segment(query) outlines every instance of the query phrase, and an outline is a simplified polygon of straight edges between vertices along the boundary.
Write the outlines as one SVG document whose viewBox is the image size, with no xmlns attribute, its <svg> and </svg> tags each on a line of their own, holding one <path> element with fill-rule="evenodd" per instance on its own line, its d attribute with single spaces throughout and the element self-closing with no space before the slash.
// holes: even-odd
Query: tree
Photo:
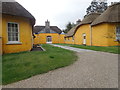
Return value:
<svg viewBox="0 0 120 90">
<path fill-rule="evenodd" d="M 70 22 L 66 25 L 66 29 L 62 31 L 65 33 L 66 33 L 72 28 L 77 24 L 75 24 Z"/>
<path fill-rule="evenodd" d="M 90 3 L 92 4 L 88 7 L 86 12 L 88 13 L 86 14 L 89 14 L 93 12 L 98 13 L 102 13 L 107 9 L 108 5 L 107 4 L 107 0 L 94 0 Z"/>
</svg>

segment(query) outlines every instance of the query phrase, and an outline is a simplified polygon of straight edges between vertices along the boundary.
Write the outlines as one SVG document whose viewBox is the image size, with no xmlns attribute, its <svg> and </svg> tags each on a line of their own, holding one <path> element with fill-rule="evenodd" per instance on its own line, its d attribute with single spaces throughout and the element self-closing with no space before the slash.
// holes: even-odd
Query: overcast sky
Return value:
<svg viewBox="0 0 120 90">
<path fill-rule="evenodd" d="M 45 21 L 48 19 L 50 21 L 50 25 L 53 26 L 57 26 L 61 29 L 64 29 L 66 25 L 69 21 L 74 23 L 79 19 L 83 19 L 83 18 L 86 13 L 86 9 L 90 4 L 92 0 L 15 0 L 18 2 L 28 10 L 36 19 L 36 25 L 45 25 Z M 109 0 L 107 1 L 108 3 L 112 2 L 116 2 L 119 0 Z"/>
</svg>

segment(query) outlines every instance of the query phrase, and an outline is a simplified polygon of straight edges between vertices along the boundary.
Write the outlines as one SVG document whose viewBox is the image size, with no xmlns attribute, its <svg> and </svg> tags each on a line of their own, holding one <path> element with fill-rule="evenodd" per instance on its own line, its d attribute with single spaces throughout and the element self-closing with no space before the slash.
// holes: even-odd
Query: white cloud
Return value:
<svg viewBox="0 0 120 90">
<path fill-rule="evenodd" d="M 65 0 L 33 0 L 35 1 L 27 0 L 15 0 L 17 1 L 21 4 L 29 11 L 35 16 L 36 20 L 36 24 L 39 25 L 44 25 L 45 21 L 46 20 L 48 19 L 49 20 L 51 25 L 56 25 L 62 29 L 66 27 L 64 26 L 69 22 L 67 21 L 75 22 L 78 18 L 82 19 L 83 17 L 86 13 L 86 9 L 90 4 L 90 3 L 92 0 Z M 117 0 L 108 0 L 109 4 L 114 1 L 119 1 Z"/>
<path fill-rule="evenodd" d="M 0 2 L 17 2 L 14 0 L 0 0 Z"/>
</svg>

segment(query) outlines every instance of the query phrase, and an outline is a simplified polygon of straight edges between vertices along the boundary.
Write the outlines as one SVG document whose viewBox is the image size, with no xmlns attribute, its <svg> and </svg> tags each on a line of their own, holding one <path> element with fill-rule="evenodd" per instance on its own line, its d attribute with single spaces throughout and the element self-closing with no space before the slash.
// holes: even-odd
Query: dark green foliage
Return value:
<svg viewBox="0 0 120 90">
<path fill-rule="evenodd" d="M 66 33 L 76 25 L 76 24 L 70 22 L 66 25 L 66 29 L 62 31 L 65 33 Z"/>
<path fill-rule="evenodd" d="M 95 12 L 99 13 L 103 13 L 107 8 L 107 2 L 105 0 L 103 1 L 98 0 L 94 0 L 90 3 L 92 4 L 88 7 L 86 12 L 88 13 L 86 14 L 89 14 L 94 12 L 97 13 Z"/>
</svg>

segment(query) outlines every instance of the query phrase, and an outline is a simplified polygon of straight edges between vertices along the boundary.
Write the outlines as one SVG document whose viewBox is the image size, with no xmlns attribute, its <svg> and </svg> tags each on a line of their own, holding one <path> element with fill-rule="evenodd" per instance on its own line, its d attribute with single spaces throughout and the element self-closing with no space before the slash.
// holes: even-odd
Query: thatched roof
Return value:
<svg viewBox="0 0 120 90">
<path fill-rule="evenodd" d="M 85 17 L 81 22 L 79 25 L 80 26 L 86 24 L 90 24 L 99 16 L 101 15 L 98 13 L 90 13 L 89 15 L 85 16 Z"/>
<path fill-rule="evenodd" d="M 75 27 L 73 27 L 70 31 L 69 30 L 67 34 L 65 34 L 65 37 L 70 37 L 74 36 L 74 34 L 78 26 L 77 24 Z"/>
<path fill-rule="evenodd" d="M 102 23 L 115 23 L 120 22 L 120 3 L 115 3 L 117 4 L 114 4 L 108 7 L 108 9 L 99 16 L 92 24 L 92 25 L 96 25 Z"/>
<path fill-rule="evenodd" d="M 24 17 L 29 18 L 33 26 L 35 23 L 35 19 L 31 13 L 30 13 L 22 6 L 17 2 L 2 2 L 2 14 L 12 15 L 16 16 L 20 16 Z"/>
<path fill-rule="evenodd" d="M 92 13 L 88 15 L 81 21 L 81 22 L 70 30 L 65 36 L 66 37 L 70 37 L 74 35 L 78 27 L 82 26 L 80 25 L 90 24 L 101 14 L 98 13 Z"/>
<path fill-rule="evenodd" d="M 50 33 L 50 30 L 54 32 L 55 33 L 61 34 L 63 32 L 56 26 L 50 26 L 50 28 L 46 28 L 45 26 L 35 26 L 33 30 L 33 33 L 39 34 L 40 32 L 45 33 Z"/>
</svg>

